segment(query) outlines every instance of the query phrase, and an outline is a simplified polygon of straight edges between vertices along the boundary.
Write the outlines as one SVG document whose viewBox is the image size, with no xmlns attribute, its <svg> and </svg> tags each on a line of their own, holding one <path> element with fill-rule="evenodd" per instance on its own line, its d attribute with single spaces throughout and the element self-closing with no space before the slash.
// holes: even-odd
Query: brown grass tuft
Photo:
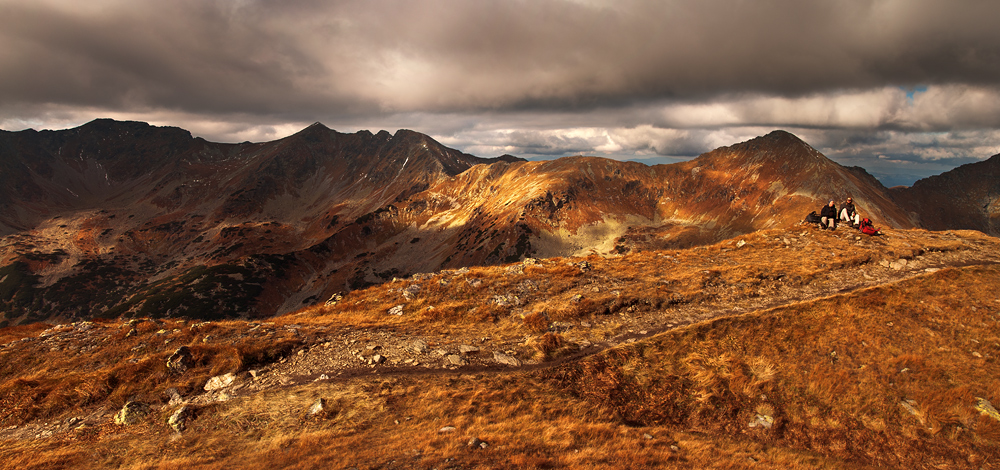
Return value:
<svg viewBox="0 0 1000 470">
<path fill-rule="evenodd" d="M 549 327 L 549 320 L 547 315 L 543 312 L 533 312 L 524 316 L 523 323 L 530 331 L 537 333 L 544 333 L 548 331 Z"/>
</svg>

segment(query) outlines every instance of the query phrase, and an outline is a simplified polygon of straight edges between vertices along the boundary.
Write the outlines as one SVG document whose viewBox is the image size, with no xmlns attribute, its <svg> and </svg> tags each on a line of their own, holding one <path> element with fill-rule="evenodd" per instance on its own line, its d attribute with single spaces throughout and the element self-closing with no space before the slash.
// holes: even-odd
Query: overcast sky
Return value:
<svg viewBox="0 0 1000 470">
<path fill-rule="evenodd" d="M 901 184 L 1000 153 L 1000 7 L 997 0 L 691 0 L 398 0 L 329 1 L 313 0 L 0 0 L 0 129 L 68 129 L 102 116 L 176 126 L 215 142 L 264 141 L 287 136 L 317 121 L 342 132 L 407 128 L 428 134 L 445 144 L 485 158 L 509 153 L 531 159 L 583 154 L 656 163 L 676 161 L 779 129 L 789 130 L 841 164 L 863 166 L 888 185 Z"/>
</svg>

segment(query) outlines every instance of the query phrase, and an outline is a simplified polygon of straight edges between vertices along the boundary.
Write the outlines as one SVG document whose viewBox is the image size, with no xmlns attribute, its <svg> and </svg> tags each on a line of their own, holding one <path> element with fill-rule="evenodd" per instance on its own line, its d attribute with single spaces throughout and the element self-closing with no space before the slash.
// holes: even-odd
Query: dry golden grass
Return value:
<svg viewBox="0 0 1000 470">
<path fill-rule="evenodd" d="M 837 287 L 848 293 L 819 299 L 803 294 L 833 269 L 868 269 L 882 260 L 913 259 L 928 253 L 961 253 L 975 243 L 998 247 L 998 240 L 967 232 L 961 240 L 923 231 L 893 232 L 886 237 L 859 240 L 839 234 L 768 231 L 740 237 L 748 246 L 737 248 L 736 240 L 689 250 L 631 253 L 615 258 L 551 259 L 523 266 L 482 267 L 390 283 L 347 294 L 337 305 L 312 307 L 276 320 L 266 335 L 239 321 L 198 324 L 169 321 L 103 324 L 95 350 L 48 344 L 0 348 L 0 426 L 62 419 L 86 409 L 115 410 L 133 396 L 163 405 L 165 388 L 176 387 L 187 395 L 212 376 L 276 362 L 302 346 L 321 340 L 308 331 L 296 335 L 280 327 L 294 322 L 331 330 L 385 327 L 414 334 L 446 330 L 457 335 L 530 338 L 524 343 L 544 362 L 571 354 L 576 346 L 551 327 L 554 322 L 588 320 L 595 335 L 615 333 L 616 318 L 655 314 L 665 323 L 681 308 L 722 311 L 796 291 L 806 301 L 697 323 L 553 367 L 468 373 L 445 371 L 346 379 L 271 389 L 231 401 L 198 407 L 187 431 L 177 436 L 163 424 L 172 409 L 164 407 L 136 426 L 96 425 L 46 438 L 0 440 L 0 466 L 8 468 L 644 468 L 987 468 L 1000 460 L 1000 424 L 972 408 L 979 396 L 1000 404 L 999 267 L 960 267 L 873 288 Z M 196 364 L 184 375 L 171 375 L 164 366 L 166 357 L 182 344 L 190 347 Z M 44 326 L 0 330 L 4 343 L 38 335 Z M 305 411 L 318 398 L 326 399 L 327 412 L 310 418 Z M 770 428 L 748 426 L 759 416 L 774 419 Z M 474 436 L 490 445 L 475 451 L 465 445 Z M 410 301 L 403 298 L 403 288 L 420 286 Z M 404 305 L 404 316 L 386 315 L 394 305 Z M 782 239 L 803 239 L 791 249 Z"/>
<path fill-rule="evenodd" d="M 286 356 L 304 341 L 287 332 L 266 336 L 246 335 L 247 324 L 243 322 L 222 322 L 190 325 L 172 321 L 143 321 L 132 326 L 127 323 L 98 323 L 95 329 L 88 330 L 89 344 L 99 354 L 87 354 L 88 341 L 55 343 L 51 346 L 42 344 L 26 355 L 24 350 L 9 348 L 0 351 L 0 407 L 6 411 L 0 418 L 0 426 L 20 425 L 36 419 L 47 420 L 60 417 L 68 412 L 96 405 L 117 408 L 134 396 L 155 403 L 164 401 L 164 389 L 175 388 L 186 394 L 199 389 L 210 376 L 245 370 L 253 365 L 269 363 Z M 194 364 L 184 375 L 171 374 L 165 366 L 167 357 L 181 346 L 189 346 Z M 73 331 L 68 326 L 54 330 Z M 128 335 L 133 328 L 137 333 Z"/>
<path fill-rule="evenodd" d="M 976 396 L 1000 402 L 1000 380 L 998 374 L 1000 305 L 995 294 L 1000 284 L 1000 270 L 996 266 L 947 270 L 894 285 L 750 315 L 725 318 L 661 335 L 654 339 L 602 354 L 565 369 L 564 382 L 590 401 L 611 406 L 625 421 L 644 426 L 665 424 L 764 441 L 854 461 L 899 468 L 932 468 L 936 465 L 970 469 L 1000 459 L 1000 423 L 975 411 Z M 759 413 L 774 417 L 772 429 L 748 427 Z M 913 415 L 900 403 L 908 399 L 919 414 Z"/>
</svg>

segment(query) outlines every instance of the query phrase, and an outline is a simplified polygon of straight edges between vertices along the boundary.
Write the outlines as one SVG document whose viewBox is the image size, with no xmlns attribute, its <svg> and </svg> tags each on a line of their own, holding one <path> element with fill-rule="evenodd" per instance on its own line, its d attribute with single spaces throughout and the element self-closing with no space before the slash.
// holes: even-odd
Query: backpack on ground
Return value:
<svg viewBox="0 0 1000 470">
<path fill-rule="evenodd" d="M 815 212 L 817 211 L 812 211 L 806 216 L 805 221 L 807 223 L 821 223 L 821 217 Z"/>
<path fill-rule="evenodd" d="M 859 230 L 863 233 L 870 236 L 881 235 L 881 232 L 874 227 L 870 219 L 865 218 L 860 221 Z"/>
</svg>

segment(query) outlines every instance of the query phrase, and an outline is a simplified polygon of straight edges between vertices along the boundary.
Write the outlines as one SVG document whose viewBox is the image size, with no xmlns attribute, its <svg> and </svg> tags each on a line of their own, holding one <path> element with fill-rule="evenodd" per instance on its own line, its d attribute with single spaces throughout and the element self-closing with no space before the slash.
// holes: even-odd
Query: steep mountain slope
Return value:
<svg viewBox="0 0 1000 470">
<path fill-rule="evenodd" d="M 179 129 L 154 127 L 141 123 L 99 120 L 69 131 L 0 133 L 0 160 L 6 170 L 0 190 L 0 221 L 13 232 L 0 244 L 0 299 L 8 321 L 85 317 L 142 311 L 151 315 L 227 316 L 272 314 L 287 294 L 302 286 L 297 271 L 308 271 L 310 258 L 293 255 L 333 235 L 362 215 L 478 164 L 514 159 L 481 159 L 446 148 L 418 132 L 340 134 L 317 124 L 287 138 L 263 144 L 213 144 Z M 368 233 L 360 233 L 348 243 L 364 248 Z"/>
<path fill-rule="evenodd" d="M 458 152 L 413 131 L 341 134 L 317 123 L 285 139 L 267 143 L 217 144 L 194 138 L 184 130 L 100 119 L 69 131 L 0 132 L 0 188 L 0 228 L 9 232 L 0 242 L 0 308 L 6 325 L 33 321 L 128 316 L 212 318 L 268 316 L 327 301 L 348 291 L 421 272 L 511 262 L 533 256 L 547 257 L 690 247 L 764 229 L 789 227 L 830 199 L 854 197 L 862 213 L 884 226 L 913 228 L 917 219 L 896 205 L 888 190 L 860 168 L 846 168 L 834 163 L 795 136 L 781 131 L 710 152 L 687 162 L 653 167 L 586 156 L 531 163 L 511 156 L 485 160 Z"/>
<path fill-rule="evenodd" d="M 912 216 L 923 227 L 934 230 L 959 229 L 973 229 L 995 236 L 1000 236 L 1000 155 L 995 155 L 985 161 L 963 165 L 950 171 L 918 181 L 911 187 L 892 188 L 892 196 L 902 208 L 911 212 Z"/>
</svg>

